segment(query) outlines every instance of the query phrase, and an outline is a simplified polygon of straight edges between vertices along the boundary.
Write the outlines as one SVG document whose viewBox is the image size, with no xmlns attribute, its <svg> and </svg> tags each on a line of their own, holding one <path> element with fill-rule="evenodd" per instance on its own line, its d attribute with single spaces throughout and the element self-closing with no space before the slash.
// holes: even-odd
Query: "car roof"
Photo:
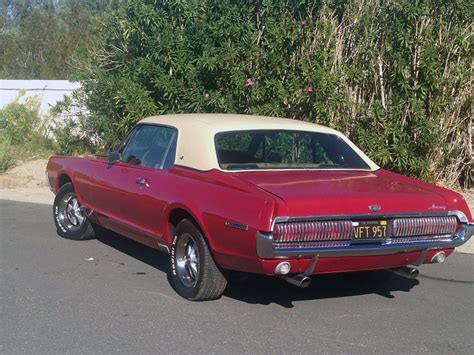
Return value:
<svg viewBox="0 0 474 355">
<path fill-rule="evenodd" d="M 176 153 L 176 164 L 204 171 L 215 169 L 222 170 L 218 163 L 214 139 L 216 134 L 223 132 L 251 130 L 290 130 L 299 131 L 318 132 L 337 135 L 344 139 L 363 159 L 370 167 L 372 171 L 379 167 L 374 163 L 349 140 L 341 133 L 335 130 L 321 125 L 303 121 L 281 118 L 249 115 L 231 114 L 206 114 L 179 114 L 155 116 L 148 117 L 140 121 L 139 124 L 155 124 L 173 127 L 178 130 L 178 139 Z"/>
<path fill-rule="evenodd" d="M 210 131 L 214 134 L 219 132 L 232 131 L 255 129 L 283 129 L 324 132 L 329 133 L 338 133 L 337 131 L 321 125 L 308 122 L 289 119 L 262 116 L 231 114 L 177 114 L 171 115 L 154 116 L 143 119 L 141 123 L 148 123 L 168 125 L 181 129 L 190 129 L 195 130 L 197 129 Z"/>
</svg>

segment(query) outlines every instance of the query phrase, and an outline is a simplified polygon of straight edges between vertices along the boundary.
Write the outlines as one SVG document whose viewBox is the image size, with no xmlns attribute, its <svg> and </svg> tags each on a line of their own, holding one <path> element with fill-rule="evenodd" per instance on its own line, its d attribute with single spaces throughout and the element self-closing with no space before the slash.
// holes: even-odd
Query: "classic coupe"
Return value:
<svg viewBox="0 0 474 355">
<path fill-rule="evenodd" d="M 471 214 L 463 197 L 456 192 L 381 169 L 340 132 L 317 124 L 286 119 L 240 115 L 208 114 L 150 116 L 140 121 L 117 148 L 106 155 L 74 157 L 52 156 L 47 167 L 47 178 L 50 188 L 55 194 L 53 213 L 58 234 L 66 239 L 81 240 L 93 238 L 99 227 L 109 229 L 169 254 L 171 284 L 180 295 L 190 300 L 206 300 L 219 298 L 226 288 L 229 272 L 234 271 L 279 277 L 299 287 L 308 287 L 313 275 L 373 270 L 389 270 L 412 279 L 417 276 L 417 265 L 441 262 L 474 234 Z"/>
</svg>

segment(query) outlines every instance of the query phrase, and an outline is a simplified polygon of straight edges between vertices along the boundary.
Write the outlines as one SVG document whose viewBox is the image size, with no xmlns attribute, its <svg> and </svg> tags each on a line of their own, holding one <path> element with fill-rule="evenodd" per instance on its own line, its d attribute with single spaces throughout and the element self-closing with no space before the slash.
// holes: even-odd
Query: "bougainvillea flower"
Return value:
<svg viewBox="0 0 474 355">
<path fill-rule="evenodd" d="M 312 85 L 309 85 L 305 87 L 304 90 L 305 93 L 311 93 L 315 90 L 314 89 Z"/>
<path fill-rule="evenodd" d="M 252 87 L 254 84 L 253 80 L 250 78 L 249 77 L 246 81 L 246 87 Z"/>
</svg>

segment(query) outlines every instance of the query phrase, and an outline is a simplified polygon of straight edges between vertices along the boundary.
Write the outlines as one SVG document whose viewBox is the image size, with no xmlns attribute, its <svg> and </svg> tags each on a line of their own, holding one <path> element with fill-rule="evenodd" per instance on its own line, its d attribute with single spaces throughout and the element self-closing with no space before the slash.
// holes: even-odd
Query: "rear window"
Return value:
<svg viewBox="0 0 474 355">
<path fill-rule="evenodd" d="M 283 130 L 253 130 L 249 131 L 223 132 L 216 135 L 215 142 L 218 159 L 220 167 L 225 170 L 289 169 L 370 169 L 367 164 L 343 139 L 336 135 L 316 132 L 291 131 Z"/>
</svg>

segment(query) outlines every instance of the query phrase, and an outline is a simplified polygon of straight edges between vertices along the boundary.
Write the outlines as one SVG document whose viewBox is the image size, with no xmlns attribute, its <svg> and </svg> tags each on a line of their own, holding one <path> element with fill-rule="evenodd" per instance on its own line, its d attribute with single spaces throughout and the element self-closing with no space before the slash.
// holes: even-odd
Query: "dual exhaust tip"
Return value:
<svg viewBox="0 0 474 355">
<path fill-rule="evenodd" d="M 394 274 L 407 278 L 411 279 L 415 279 L 417 278 L 419 274 L 419 270 L 417 268 L 409 267 L 404 267 L 400 268 L 391 270 Z"/>
<path fill-rule="evenodd" d="M 288 262 L 283 262 L 278 265 L 276 269 L 276 273 L 281 275 L 284 280 L 290 284 L 294 285 L 301 288 L 308 288 L 311 284 L 311 278 L 303 274 L 300 274 L 292 276 L 284 275 L 290 272 L 291 267 Z M 406 278 L 412 279 L 416 279 L 419 275 L 419 270 L 414 267 L 408 267 L 408 266 L 390 270 L 393 273 Z M 432 263 L 441 263 L 445 261 L 446 257 L 445 253 L 443 251 L 439 251 L 433 256 L 430 261 Z"/>
<path fill-rule="evenodd" d="M 391 270 L 393 273 L 406 278 L 415 279 L 417 278 L 419 274 L 419 270 L 417 268 L 411 267 L 404 267 L 400 268 Z M 434 264 L 437 263 L 443 263 L 446 259 L 446 255 L 444 251 L 440 251 L 436 253 L 435 253 L 431 259 L 430 262 Z"/>
<path fill-rule="evenodd" d="M 291 284 L 301 288 L 306 288 L 310 286 L 311 282 L 311 278 L 308 276 L 304 274 L 292 275 L 294 276 L 286 275 L 290 272 L 291 268 L 291 264 L 289 262 L 285 261 L 278 264 L 275 269 L 275 274 L 280 275 L 281 275 L 282 279 Z"/>
<path fill-rule="evenodd" d="M 290 276 L 284 276 L 283 279 L 290 284 L 294 285 L 301 288 L 306 288 L 310 286 L 311 284 L 311 278 L 302 274 L 298 274 L 300 275 Z"/>
</svg>

